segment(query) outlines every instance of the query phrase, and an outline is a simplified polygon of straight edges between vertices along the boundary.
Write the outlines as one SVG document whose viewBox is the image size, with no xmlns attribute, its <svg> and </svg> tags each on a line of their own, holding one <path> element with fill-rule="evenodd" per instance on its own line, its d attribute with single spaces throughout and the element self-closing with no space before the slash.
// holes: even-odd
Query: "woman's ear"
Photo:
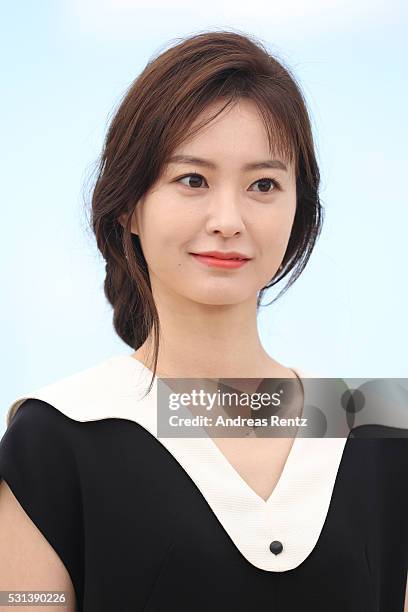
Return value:
<svg viewBox="0 0 408 612">
<path fill-rule="evenodd" d="M 121 227 L 125 227 L 127 218 L 126 219 L 126 214 L 123 213 L 117 218 L 118 222 L 123 226 Z"/>
<path fill-rule="evenodd" d="M 127 221 L 128 217 L 128 213 L 122 213 L 117 219 L 120 224 L 124 227 L 126 226 Z M 132 215 L 131 228 L 131 232 L 134 234 L 138 234 L 136 221 L 135 219 L 135 215 Z"/>
</svg>

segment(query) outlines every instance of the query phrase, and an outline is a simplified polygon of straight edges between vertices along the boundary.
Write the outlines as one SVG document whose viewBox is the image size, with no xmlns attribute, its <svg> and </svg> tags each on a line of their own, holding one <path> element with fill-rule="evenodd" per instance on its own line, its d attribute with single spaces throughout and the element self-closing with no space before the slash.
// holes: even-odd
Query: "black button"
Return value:
<svg viewBox="0 0 408 612">
<path fill-rule="evenodd" d="M 279 541 L 272 541 L 269 547 L 272 553 L 273 553 L 276 555 L 282 552 L 283 548 L 283 546 L 281 542 Z"/>
</svg>

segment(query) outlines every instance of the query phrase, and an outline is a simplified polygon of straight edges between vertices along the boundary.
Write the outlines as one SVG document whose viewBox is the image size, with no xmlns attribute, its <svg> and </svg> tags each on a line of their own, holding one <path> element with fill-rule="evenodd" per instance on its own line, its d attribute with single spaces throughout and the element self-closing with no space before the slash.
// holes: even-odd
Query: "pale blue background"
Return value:
<svg viewBox="0 0 408 612">
<path fill-rule="evenodd" d="M 321 2 L 253 0 L 246 6 L 231 2 L 148 2 L 79 0 L 75 2 L 3 3 L 1 32 L 2 94 L 0 99 L 2 124 L 1 203 L 2 297 L 0 308 L 2 339 L 0 434 L 5 430 L 4 414 L 11 401 L 20 394 L 89 366 L 118 353 L 133 352 L 113 332 L 111 309 L 103 296 L 104 265 L 86 225 L 83 202 L 84 184 L 100 151 L 109 118 L 124 91 L 153 55 L 168 46 L 173 39 L 211 28 L 231 28 L 257 36 L 296 72 L 310 107 L 322 176 L 321 200 L 326 209 L 326 224 L 305 274 L 277 304 L 262 311 L 258 322 L 265 348 L 279 361 L 327 376 L 408 377 L 406 320 L 407 292 L 407 78 L 407 14 L 402 1 Z"/>
</svg>

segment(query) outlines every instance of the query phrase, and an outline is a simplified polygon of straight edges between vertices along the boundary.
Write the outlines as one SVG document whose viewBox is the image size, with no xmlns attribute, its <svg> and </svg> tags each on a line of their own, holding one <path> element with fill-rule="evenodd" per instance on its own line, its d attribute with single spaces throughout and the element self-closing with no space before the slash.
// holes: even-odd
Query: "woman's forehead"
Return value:
<svg viewBox="0 0 408 612">
<path fill-rule="evenodd" d="M 230 164 L 235 160 L 234 165 L 241 166 L 242 171 L 261 169 L 261 165 L 267 160 L 276 164 L 274 169 L 289 170 L 294 158 L 289 135 L 284 133 L 281 127 L 270 124 L 267 130 L 264 120 L 253 101 L 244 101 L 239 108 L 237 103 L 232 107 L 228 107 L 214 118 L 215 111 L 213 105 L 202 112 L 190 126 L 184 139 L 167 156 L 165 164 L 193 163 L 212 170 L 217 170 L 217 166 L 223 166 L 223 161 L 227 156 Z"/>
</svg>

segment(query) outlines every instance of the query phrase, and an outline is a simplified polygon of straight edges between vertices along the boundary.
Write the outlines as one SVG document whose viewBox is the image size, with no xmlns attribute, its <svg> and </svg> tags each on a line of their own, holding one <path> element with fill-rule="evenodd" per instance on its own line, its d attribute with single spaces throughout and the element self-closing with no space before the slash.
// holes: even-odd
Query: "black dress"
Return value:
<svg viewBox="0 0 408 612">
<path fill-rule="evenodd" d="M 272 612 L 403 612 L 408 560 L 408 438 L 369 437 L 369 425 L 354 429 L 346 438 L 296 439 L 276 487 L 267 502 L 258 496 L 245 482 L 210 438 L 158 439 L 154 392 L 142 400 L 138 394 L 142 381 L 149 382 L 150 371 L 129 355 L 120 355 L 17 399 L 10 407 L 7 416 L 8 427 L 0 443 L 0 476 L 8 483 L 19 503 L 61 558 L 73 581 L 79 612 L 213 612 L 265 610 Z"/>
</svg>

